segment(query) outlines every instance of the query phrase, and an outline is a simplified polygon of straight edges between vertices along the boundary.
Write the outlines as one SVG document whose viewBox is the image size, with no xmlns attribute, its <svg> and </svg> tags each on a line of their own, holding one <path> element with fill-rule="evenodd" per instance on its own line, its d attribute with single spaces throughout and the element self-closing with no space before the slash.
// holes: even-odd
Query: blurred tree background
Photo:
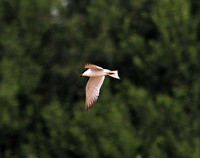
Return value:
<svg viewBox="0 0 200 158">
<path fill-rule="evenodd" d="M 68 157 L 73 158 L 123 158 L 200 158 L 200 1 L 192 0 L 78 0 L 0 0 L 0 158 L 64 158 Z M 83 67 L 86 61 L 90 62 L 109 69 L 118 69 L 121 81 L 107 77 L 101 89 L 100 97 L 92 109 L 87 112 L 84 106 L 86 78 L 79 78 L 79 74 L 83 71 Z"/>
</svg>

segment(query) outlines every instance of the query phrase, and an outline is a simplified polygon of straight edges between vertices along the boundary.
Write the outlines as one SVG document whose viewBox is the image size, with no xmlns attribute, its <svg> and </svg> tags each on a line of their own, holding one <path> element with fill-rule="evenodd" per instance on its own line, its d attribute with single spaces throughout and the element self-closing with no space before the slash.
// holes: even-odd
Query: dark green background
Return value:
<svg viewBox="0 0 200 158">
<path fill-rule="evenodd" d="M 200 158 L 200 1 L 196 0 L 0 0 L 0 158 L 96 158 Z M 87 77 L 78 78 L 83 69 L 85 62 L 90 62 L 112 70 L 119 70 L 120 81 L 107 76 L 101 90 L 100 97 L 92 109 L 85 111 L 85 86 L 87 82 Z"/>
</svg>

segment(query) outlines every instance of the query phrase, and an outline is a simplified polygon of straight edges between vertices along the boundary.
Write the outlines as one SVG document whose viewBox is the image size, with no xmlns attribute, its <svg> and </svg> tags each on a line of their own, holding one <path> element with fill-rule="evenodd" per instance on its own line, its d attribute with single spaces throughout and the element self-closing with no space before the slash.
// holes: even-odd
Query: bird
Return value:
<svg viewBox="0 0 200 158">
<path fill-rule="evenodd" d="M 118 75 L 118 70 L 112 71 L 107 69 L 103 69 L 102 67 L 89 63 L 91 62 L 86 62 L 84 68 L 88 69 L 79 76 L 83 76 L 90 77 L 88 81 L 85 89 L 86 91 L 85 108 L 87 111 L 94 105 L 98 98 L 99 97 L 100 89 L 104 81 L 105 77 L 107 75 L 117 79 L 120 79 Z"/>
</svg>

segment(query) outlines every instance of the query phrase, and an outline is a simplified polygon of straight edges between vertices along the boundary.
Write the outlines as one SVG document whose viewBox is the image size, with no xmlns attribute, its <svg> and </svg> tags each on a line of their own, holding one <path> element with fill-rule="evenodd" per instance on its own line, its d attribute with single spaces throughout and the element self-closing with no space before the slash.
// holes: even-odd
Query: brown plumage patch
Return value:
<svg viewBox="0 0 200 158">
<path fill-rule="evenodd" d="M 86 62 L 84 67 L 87 68 L 88 68 L 92 65 L 94 65 L 89 62 Z"/>
<path fill-rule="evenodd" d="M 87 105 L 88 100 L 87 102 L 86 100 L 86 108 L 87 112 L 90 108 L 92 108 L 96 102 L 98 98 L 98 95 L 96 99 L 94 95 L 93 98 Z"/>
<path fill-rule="evenodd" d="M 95 65 L 88 62 L 86 62 L 84 68 L 92 69 L 97 70 L 102 70 L 104 69 L 100 67 Z"/>
<path fill-rule="evenodd" d="M 96 100 L 94 100 L 88 105 L 86 105 L 86 109 L 87 111 L 91 108 L 93 107 L 96 102 Z"/>
</svg>

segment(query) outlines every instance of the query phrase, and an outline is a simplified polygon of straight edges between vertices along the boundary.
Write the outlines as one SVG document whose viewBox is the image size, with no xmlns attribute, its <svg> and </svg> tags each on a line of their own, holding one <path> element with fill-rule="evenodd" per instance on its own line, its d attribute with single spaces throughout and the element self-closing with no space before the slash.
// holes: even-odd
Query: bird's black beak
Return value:
<svg viewBox="0 0 200 158">
<path fill-rule="evenodd" d="M 80 77 L 82 77 L 84 72 L 86 71 L 84 70 L 80 75 Z"/>
</svg>

